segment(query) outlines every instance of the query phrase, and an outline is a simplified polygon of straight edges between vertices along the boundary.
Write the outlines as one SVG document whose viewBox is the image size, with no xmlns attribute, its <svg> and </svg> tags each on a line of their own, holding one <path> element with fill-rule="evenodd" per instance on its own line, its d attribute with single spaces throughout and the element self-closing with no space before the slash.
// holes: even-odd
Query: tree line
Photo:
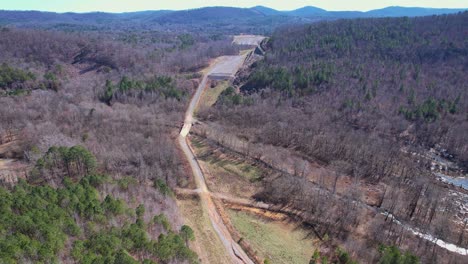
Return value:
<svg viewBox="0 0 468 264">
<path fill-rule="evenodd" d="M 11 189 L 0 187 L 0 195 L 2 202 L 0 209 L 1 230 L 0 235 L 0 260 L 5 263 L 15 263 L 21 261 L 46 262 L 55 262 L 60 260 L 75 261 L 85 263 L 139 263 L 131 256 L 137 254 L 144 263 L 156 263 L 155 260 L 169 262 L 175 259 L 196 262 L 196 254 L 188 248 L 188 241 L 195 239 L 192 228 L 184 225 L 179 231 L 175 231 L 163 213 L 157 215 L 149 222 L 144 222 L 145 207 L 142 203 L 134 210 L 124 201 L 107 194 L 103 200 L 98 189 L 110 179 L 107 175 L 91 174 L 96 164 L 94 156 L 86 149 L 79 146 L 69 148 L 57 146 L 49 149 L 45 156 L 37 161 L 36 167 L 50 171 L 66 169 L 68 174 L 58 188 L 53 188 L 46 184 L 31 184 L 23 180 Z M 146 231 L 155 225 L 160 225 L 163 231 L 156 240 L 151 239 Z M 122 225 L 115 226 L 109 223 L 118 219 L 124 219 Z M 64 251 L 68 242 L 73 241 L 72 251 Z"/>
<path fill-rule="evenodd" d="M 199 114 L 201 119 L 216 123 L 216 132 L 205 134 L 210 138 L 250 156 L 266 160 L 273 165 L 288 167 L 286 159 L 261 151 L 280 152 L 283 148 L 308 161 L 319 164 L 327 171 L 316 176 L 313 182 L 302 173 L 278 175 L 264 178 L 264 190 L 256 195 L 258 199 L 301 211 L 304 219 L 322 235 L 328 234 L 345 241 L 353 241 L 353 234 L 366 214 L 375 210 L 388 211 L 407 224 L 463 247 L 467 246 L 458 204 L 463 203 L 463 198 L 447 193 L 444 186 L 437 182 L 430 170 L 431 161 L 422 157 L 431 148 L 444 148 L 453 156 L 453 161 L 466 168 L 467 155 L 465 114 L 468 108 L 466 97 L 466 77 L 462 72 L 467 59 L 467 48 L 461 33 L 468 16 L 467 12 L 454 15 L 418 18 L 395 18 L 346 20 L 287 27 L 277 30 L 268 43 L 268 50 L 264 60 L 252 65 L 252 74 L 245 80 L 241 80 L 241 93 L 236 95 L 224 94 L 213 108 Z M 419 256 L 441 260 L 448 256 L 455 262 L 461 259 L 438 248 L 436 255 L 426 256 L 433 247 L 422 245 L 377 215 L 369 227 L 368 239 L 391 244 L 397 241 L 412 249 Z M 336 196 L 335 187 L 342 177 L 349 179 L 346 196 Z M 377 190 L 379 201 L 370 207 L 363 192 L 367 188 Z M 365 245 L 349 244 L 354 250 L 369 259 L 374 257 L 362 251 Z"/>
</svg>

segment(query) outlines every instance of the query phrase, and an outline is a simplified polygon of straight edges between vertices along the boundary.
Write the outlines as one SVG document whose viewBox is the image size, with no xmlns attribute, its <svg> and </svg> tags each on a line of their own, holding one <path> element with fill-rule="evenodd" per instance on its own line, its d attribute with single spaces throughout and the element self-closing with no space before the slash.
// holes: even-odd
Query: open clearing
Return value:
<svg viewBox="0 0 468 264">
<path fill-rule="evenodd" d="M 227 81 L 220 81 L 214 88 L 208 87 L 205 88 L 198 106 L 197 107 L 196 111 L 199 110 L 208 108 L 214 105 L 222 92 L 229 87 L 229 82 Z"/>
<path fill-rule="evenodd" d="M 191 242 L 191 247 L 198 255 L 202 263 L 231 263 L 231 258 L 226 253 L 225 249 L 217 234 L 213 229 L 208 216 L 203 211 L 198 200 L 187 199 L 177 201 L 179 208 L 184 218 L 186 224 L 190 226 L 194 231 L 196 239 L 194 242 Z"/>
<path fill-rule="evenodd" d="M 251 164 L 243 160 L 232 157 L 218 152 L 213 148 L 209 146 L 199 137 L 194 137 L 192 140 L 197 156 L 203 161 L 208 163 L 214 167 L 220 167 L 225 170 L 225 171 L 245 179 L 251 182 L 258 182 L 261 178 L 261 173 L 260 169 L 255 166 L 255 164 Z"/>
<path fill-rule="evenodd" d="M 236 76 L 235 75 L 244 62 L 244 61 L 246 57 L 245 55 L 236 55 L 232 56 L 222 56 L 216 64 L 211 70 L 208 76 L 209 76 L 210 79 L 221 79 L 223 80 L 228 79 L 232 79 Z"/>
<path fill-rule="evenodd" d="M 260 44 L 265 38 L 264 36 L 250 35 L 237 35 L 239 36 L 234 36 L 234 38 L 233 43 L 239 45 L 247 45 L 256 46 Z"/>
<path fill-rule="evenodd" d="M 202 262 L 209 263 L 253 263 L 252 259 L 258 258 L 252 253 L 247 254 L 244 250 L 232 236 L 224 222 L 215 205 L 205 179 L 206 177 L 203 172 L 200 164 L 195 156 L 194 150 L 190 148 L 190 141 L 188 137 L 194 121 L 193 115 L 195 110 L 208 83 L 208 79 L 215 80 L 232 80 L 237 72 L 242 66 L 250 53 L 246 53 L 242 55 L 221 57 L 213 61 L 208 70 L 202 73 L 203 77 L 193 97 L 192 98 L 185 114 L 184 123 L 178 138 L 178 142 L 191 168 L 199 195 L 200 203 L 198 215 L 193 211 L 197 206 L 189 205 L 184 209 L 183 203 L 178 206 L 185 212 L 184 214 L 188 225 L 194 226 L 195 234 L 201 241 L 195 242 L 192 246 L 199 255 Z M 229 167 L 224 166 L 223 169 L 236 173 L 237 167 Z M 252 169 L 245 167 L 240 170 L 251 175 Z M 212 102 L 207 102 L 214 104 L 220 94 L 214 93 Z M 221 249 L 213 249 L 215 245 L 224 246 L 224 254 Z M 220 88 L 219 93 L 224 89 Z"/>
<path fill-rule="evenodd" d="M 253 164 L 229 155 L 222 153 L 218 150 L 210 146 L 199 137 L 193 135 L 192 140 L 192 145 L 196 155 L 205 175 L 205 178 L 209 189 L 214 190 L 219 193 L 229 194 L 237 197 L 250 198 L 260 186 L 260 181 L 263 171 Z"/>
<path fill-rule="evenodd" d="M 241 211 L 227 210 L 233 224 L 236 229 L 251 245 L 257 252 L 260 257 L 266 258 L 270 259 L 272 263 L 298 263 L 308 263 L 314 251 L 314 237 L 308 237 L 308 232 L 302 228 L 291 223 L 285 222 L 272 221 Z"/>
</svg>

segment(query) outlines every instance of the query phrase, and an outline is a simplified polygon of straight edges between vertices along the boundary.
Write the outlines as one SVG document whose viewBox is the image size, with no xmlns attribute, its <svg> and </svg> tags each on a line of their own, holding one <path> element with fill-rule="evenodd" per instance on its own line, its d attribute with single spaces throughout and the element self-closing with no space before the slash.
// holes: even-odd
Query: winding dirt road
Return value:
<svg viewBox="0 0 468 264">
<path fill-rule="evenodd" d="M 253 264 L 253 262 L 239 245 L 232 237 L 227 228 L 224 224 L 214 204 L 207 186 L 201 169 L 193 153 L 193 150 L 188 146 L 187 137 L 194 121 L 193 114 L 202 94 L 203 90 L 206 86 L 209 76 L 214 71 L 211 70 L 204 74 L 203 78 L 196 91 L 190 103 L 185 115 L 184 125 L 181 130 L 178 138 L 178 142 L 191 167 L 198 190 L 203 211 L 207 213 L 214 229 L 221 240 L 233 263 L 243 264 L 244 263 Z M 241 65 L 236 58 L 233 63 L 238 70 Z M 216 64 L 211 69 L 217 69 Z M 221 59 L 222 63 L 226 63 L 226 61 Z"/>
</svg>

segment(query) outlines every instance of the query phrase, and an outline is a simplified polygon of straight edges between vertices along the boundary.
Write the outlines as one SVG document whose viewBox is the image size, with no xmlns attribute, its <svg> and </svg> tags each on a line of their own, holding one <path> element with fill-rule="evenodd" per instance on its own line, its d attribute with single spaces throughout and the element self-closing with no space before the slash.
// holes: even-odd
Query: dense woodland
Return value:
<svg viewBox="0 0 468 264">
<path fill-rule="evenodd" d="M 139 263 L 134 259 L 144 259 L 143 263 L 157 263 L 153 260 L 169 261 L 175 259 L 196 261 L 196 254 L 186 247 L 186 239 L 193 239 L 193 231 L 187 226 L 182 226 L 180 232 L 174 232 L 165 214 L 157 214 L 148 222 L 144 221 L 145 205 L 141 204 L 135 209 L 128 207 L 127 203 L 110 195 L 102 196 L 99 190 L 105 183 L 112 184 L 113 180 L 107 176 L 95 174 L 96 160 L 92 154 L 81 146 L 67 147 L 51 147 L 44 156 L 37 161 L 35 167 L 37 171 L 30 181 L 35 182 L 48 180 L 47 175 L 53 171 L 63 173 L 64 178 L 60 188 L 53 188 L 47 185 L 37 184 L 31 185 L 22 180 L 11 190 L 0 187 L 1 207 L 0 259 L 2 263 L 35 262 L 51 263 L 60 261 L 86 263 Z M 151 229 L 160 231 L 158 239 L 150 239 L 147 233 Z"/>
<path fill-rule="evenodd" d="M 29 185 L 23 181 L 16 185 L 13 192 L 0 188 L 0 192 L 2 199 L 2 233 L 0 237 L 0 260 L 4 263 L 15 263 L 29 261 L 47 263 L 61 261 L 85 263 L 138 263 L 132 255 L 137 255 L 146 263 L 157 263 L 153 260 L 169 261 L 174 259 L 196 261 L 196 254 L 186 247 L 186 239 L 193 239 L 193 234 L 189 226 L 182 226 L 180 231 L 174 232 L 164 214 L 157 215 L 149 222 L 143 221 L 144 205 L 140 205 L 136 210 L 129 208 L 125 202 L 108 195 L 101 201 L 96 187 L 100 187 L 101 175 L 95 175 L 82 178 L 77 184 L 65 179 L 63 188 L 54 189 L 48 186 Z M 156 241 L 149 238 L 147 230 L 157 228 L 162 231 Z"/>
<path fill-rule="evenodd" d="M 345 243 L 351 251 L 368 260 L 373 258 L 371 250 L 373 241 L 398 245 L 413 250 L 426 261 L 461 263 L 463 258 L 448 254 L 426 243 L 406 237 L 403 230 L 396 231 L 387 217 L 376 217 L 380 213 L 391 213 L 409 226 L 417 227 L 444 240 L 466 248 L 468 242 L 463 221 L 467 215 L 459 209 L 466 201 L 463 193 L 455 194 L 437 181 L 430 171 L 430 161 L 420 157 L 431 148 L 445 151 L 450 158 L 466 170 L 468 164 L 467 77 L 468 48 L 464 34 L 468 20 L 468 12 L 434 17 L 342 20 L 297 27 L 285 27 L 276 31 L 268 43 L 265 59 L 252 65 L 251 74 L 238 80 L 241 93 L 236 94 L 234 89 L 228 89 L 222 95 L 215 108 L 201 114 L 206 122 L 215 123 L 218 131 L 204 132 L 219 143 L 260 160 L 268 162 L 279 170 L 286 160 L 279 154 L 283 148 L 326 168 L 326 173 L 315 175 L 316 181 L 307 180 L 300 165 L 293 173 L 283 170 L 282 174 L 264 178 L 264 191 L 257 195 L 258 199 L 303 211 L 302 216 L 320 235 L 332 235 Z M 334 192 L 341 177 L 349 178 L 349 190 L 343 194 Z M 365 234 L 367 242 L 362 245 L 353 233 L 362 226 L 371 232 Z M 378 203 L 370 203 L 363 194 L 370 188 L 377 191 L 379 199 Z M 277 158 L 267 157 L 266 151 L 277 152 Z M 368 214 L 378 214 L 370 221 L 364 220 Z M 228 134 L 241 140 L 229 138 Z"/>
<path fill-rule="evenodd" d="M 238 54 L 239 48 L 231 45 L 232 39 L 224 34 L 242 32 L 265 33 L 284 23 L 306 23 L 308 19 L 282 15 L 273 17 L 258 9 L 224 9 L 215 8 L 189 12 L 146 12 L 115 15 L 101 13 L 71 14 L 0 12 L 0 54 L 0 159 L 16 159 L 25 166 L 25 173 L 13 182 L 0 182 L 0 262 L 159 263 L 196 263 L 198 258 L 187 246 L 194 237 L 192 229 L 182 224 L 173 192 L 174 187 L 194 187 L 174 142 L 182 123 L 184 110 L 201 77 L 197 72 L 216 56 Z M 342 245 L 346 250 L 337 250 L 334 258 L 349 264 L 354 259 L 380 260 L 384 263 L 415 263 L 417 259 L 405 250 L 409 250 L 425 261 L 463 263 L 461 258 L 410 236 L 388 219 L 391 213 L 407 226 L 417 227 L 450 243 L 467 248 L 468 242 L 459 207 L 464 201 L 446 186 L 436 181 L 428 169 L 428 162 L 414 154 L 435 148 L 465 169 L 468 165 L 467 79 L 466 74 L 468 49 L 464 34 L 468 18 L 467 12 L 457 15 L 417 18 L 343 20 L 279 28 L 265 46 L 267 54 L 264 60 L 254 63 L 248 73 L 235 81 L 242 87 L 226 89 L 213 109 L 201 111 L 198 118 L 213 125 L 215 132 L 204 134 L 222 145 L 270 166 L 275 172 L 262 178 L 262 190 L 254 198 L 301 212 L 300 219 L 322 240 Z M 296 163 L 293 173 L 285 168 L 282 150 L 320 165 L 326 170 L 312 181 L 306 178 L 304 170 Z M 368 186 L 376 189 L 378 202 L 367 202 L 363 194 Z M 336 183 L 349 178 L 346 192 Z M 364 235 L 355 233 L 358 229 L 370 230 Z M 394 245 L 377 249 L 376 244 Z M 313 255 L 323 263 L 319 251 Z"/>
<path fill-rule="evenodd" d="M 313 99 L 318 98 L 322 105 L 337 111 L 332 115 L 336 120 L 351 127 L 381 135 L 398 136 L 407 131 L 406 140 L 433 147 L 436 143 L 449 150 L 462 164 L 467 165 L 468 159 L 466 133 L 461 132 L 467 129 L 466 114 L 468 107 L 466 78 L 467 48 L 463 31 L 468 19 L 468 15 L 464 13 L 456 16 L 444 16 L 415 19 L 402 18 L 398 19 L 354 20 L 320 24 L 299 28 L 287 28 L 276 34 L 270 43 L 272 50 L 264 61 L 258 64 L 242 90 L 247 91 L 269 88 L 282 94 L 283 98 L 303 98 L 314 94 Z"/>
<path fill-rule="evenodd" d="M 187 226 L 183 226 L 172 189 L 176 186 L 188 187 L 192 184 L 184 170 L 174 139 L 182 122 L 185 105 L 198 84 L 200 75 L 195 73 L 213 57 L 238 53 L 238 49 L 231 45 L 232 38 L 221 36 L 143 31 L 130 33 L 103 31 L 98 34 L 90 31 L 72 32 L 50 31 L 5 27 L 0 30 L 0 159 L 14 158 L 26 166 L 26 175 L 17 182 L 1 182 L 0 263 L 32 262 L 123 263 L 190 263 L 199 261 L 197 255 L 187 247 L 188 241 L 194 239 L 192 230 Z M 14 146 L 12 151 L 2 151 L 4 146 Z"/>
</svg>

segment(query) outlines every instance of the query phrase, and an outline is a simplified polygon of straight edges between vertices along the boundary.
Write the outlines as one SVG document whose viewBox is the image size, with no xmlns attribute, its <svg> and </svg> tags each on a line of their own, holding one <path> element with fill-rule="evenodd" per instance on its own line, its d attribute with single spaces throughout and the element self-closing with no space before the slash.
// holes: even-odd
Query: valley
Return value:
<svg viewBox="0 0 468 264">
<path fill-rule="evenodd" d="M 246 55 L 238 56 L 225 57 L 218 59 L 215 63 L 202 78 L 202 80 L 193 97 L 186 112 L 184 124 L 178 140 L 180 146 L 190 165 L 198 189 L 200 190 L 198 194 L 200 198 L 201 206 L 203 213 L 208 215 L 213 228 L 217 234 L 225 248 L 226 252 L 230 255 L 233 263 L 253 263 L 250 258 L 232 237 L 228 229 L 224 224 L 212 200 L 211 195 L 206 185 L 205 178 L 201 169 L 192 151 L 187 143 L 186 138 L 189 133 L 194 121 L 193 114 L 199 102 L 201 95 L 206 87 L 208 78 L 213 79 L 229 79 L 233 78 L 237 70 L 243 65 Z"/>
<path fill-rule="evenodd" d="M 384 20 L 348 21 L 284 29 L 276 34 L 268 44 L 265 59 L 253 64 L 249 75 L 240 75 L 236 81 L 243 96 L 239 98 L 235 94 L 223 92 L 213 108 L 200 113 L 200 124 L 194 131 L 206 143 L 211 141 L 216 150 L 207 153 L 228 152 L 270 169 L 257 191 L 228 187 L 223 190 L 247 194 L 263 203 L 274 204 L 287 212 L 291 212 L 314 229 L 318 238 L 333 237 L 336 244 L 355 254 L 351 255 L 361 261 L 378 262 L 378 250 L 372 243 L 392 243 L 421 256 L 423 262 L 450 263 L 463 263 L 466 258 L 466 190 L 439 181 L 437 175 L 440 169 L 463 180 L 467 138 L 461 133 L 453 133 L 466 126 L 462 116 L 466 108 L 466 100 L 455 99 L 465 97 L 461 75 L 450 80 L 442 93 L 431 88 L 447 81 L 438 74 L 432 75 L 431 66 L 439 59 L 457 68 L 464 63 L 465 57 L 424 57 L 421 61 L 404 57 L 413 39 L 433 37 L 423 25 L 430 18 Z M 466 13 L 440 19 L 450 19 L 445 34 L 450 35 L 466 21 Z M 439 157 L 424 158 L 429 151 L 430 142 L 437 142 L 450 162 Z M 433 128 L 451 123 L 458 127 L 443 136 L 445 130 L 437 130 L 444 139 L 435 139 Z M 455 100 L 460 107 L 457 111 L 445 110 L 436 100 Z M 433 114 L 415 109 L 413 117 L 406 114 L 405 109 L 427 106 L 434 101 Z M 376 37 L 383 42 L 371 42 L 370 47 L 361 40 Z M 386 34 L 394 43 L 392 47 L 387 46 L 381 34 Z M 397 27 L 404 36 L 400 39 L 391 34 Z M 419 54 L 425 49 L 409 48 Z M 349 82 L 343 90 L 342 81 Z M 213 159 L 210 154 L 207 158 L 210 164 Z M 352 56 L 359 51 L 363 56 Z M 418 74 L 410 75 L 414 68 Z M 413 32 L 422 32 L 417 37 Z M 451 74 L 461 74 L 461 70 Z"/>
<path fill-rule="evenodd" d="M 272 209 L 276 206 L 266 204 L 258 205 L 253 200 L 249 202 L 261 189 L 259 183 L 267 172 L 259 172 L 258 162 L 253 161 L 252 165 L 248 165 L 243 162 L 245 153 L 237 154 L 237 159 L 231 160 L 229 155 L 219 151 L 207 149 L 207 141 L 202 138 L 211 136 L 206 131 L 215 130 L 202 123 L 196 126 L 195 131 L 192 147 L 196 157 L 202 157 L 196 161 L 201 168 L 196 170 L 203 176 L 199 178 L 207 183 L 202 183 L 201 194 L 205 189 L 216 190 L 221 194 L 210 195 L 224 202 L 223 207 L 232 202 L 236 204 L 243 200 L 240 204 L 246 205 L 250 208 L 258 208 L 263 211 Z M 345 199 L 349 199 L 345 185 L 354 188 L 361 188 L 365 196 L 355 201 L 360 203 L 363 208 L 377 214 L 375 217 L 379 218 L 378 214 L 385 216 L 385 220 L 403 227 L 407 234 L 421 238 L 451 252 L 462 255 L 467 255 L 466 249 L 434 237 L 428 234 L 424 234 L 408 225 L 404 224 L 386 211 L 379 208 L 385 195 L 384 191 L 386 187 L 382 185 L 376 189 L 371 185 L 352 184 L 352 179 L 342 176 L 340 180 L 337 175 L 332 183 L 325 177 L 316 178 L 317 171 L 323 170 L 322 166 L 299 159 L 290 154 L 284 154 L 289 160 L 283 160 L 280 166 L 274 169 L 293 175 L 301 174 L 315 184 L 324 192 L 329 192 L 333 191 L 333 195 L 338 195 Z M 221 145 L 242 146 L 242 142 L 235 142 L 239 140 L 231 138 L 228 144 L 222 139 L 216 143 Z M 304 217 L 302 212 L 292 212 L 285 210 L 289 214 L 299 218 Z M 207 90 L 217 88 L 209 87 L 206 83 L 202 83 Z M 227 74 L 225 78 L 232 79 L 231 75 Z M 265 156 L 264 161 L 271 167 Z M 229 138 L 229 133 L 224 135 L 224 138 Z M 227 87 L 223 82 L 220 86 Z M 214 76 L 207 72 L 209 77 Z M 461 205 L 466 202 L 462 199 Z M 229 218 L 227 223 L 231 224 Z M 215 65 L 213 69 L 218 69 Z M 208 111 L 205 106 L 204 111 Z M 200 133 L 205 136 L 200 137 Z M 327 173 L 324 171 L 319 174 Z"/>
<path fill-rule="evenodd" d="M 164 10 L 116 13 L 98 12 L 85 13 L 0 10 L 0 263 L 104 263 L 115 264 L 278 263 L 353 264 L 357 263 L 404 264 L 428 263 L 465 264 L 468 259 L 468 83 L 467 75 L 468 49 L 465 35 L 468 16 L 466 9 L 390 7 L 365 11 L 334 11 L 308 6 L 284 11 L 263 6 L 245 7 L 211 6 L 185 10 Z"/>
</svg>

